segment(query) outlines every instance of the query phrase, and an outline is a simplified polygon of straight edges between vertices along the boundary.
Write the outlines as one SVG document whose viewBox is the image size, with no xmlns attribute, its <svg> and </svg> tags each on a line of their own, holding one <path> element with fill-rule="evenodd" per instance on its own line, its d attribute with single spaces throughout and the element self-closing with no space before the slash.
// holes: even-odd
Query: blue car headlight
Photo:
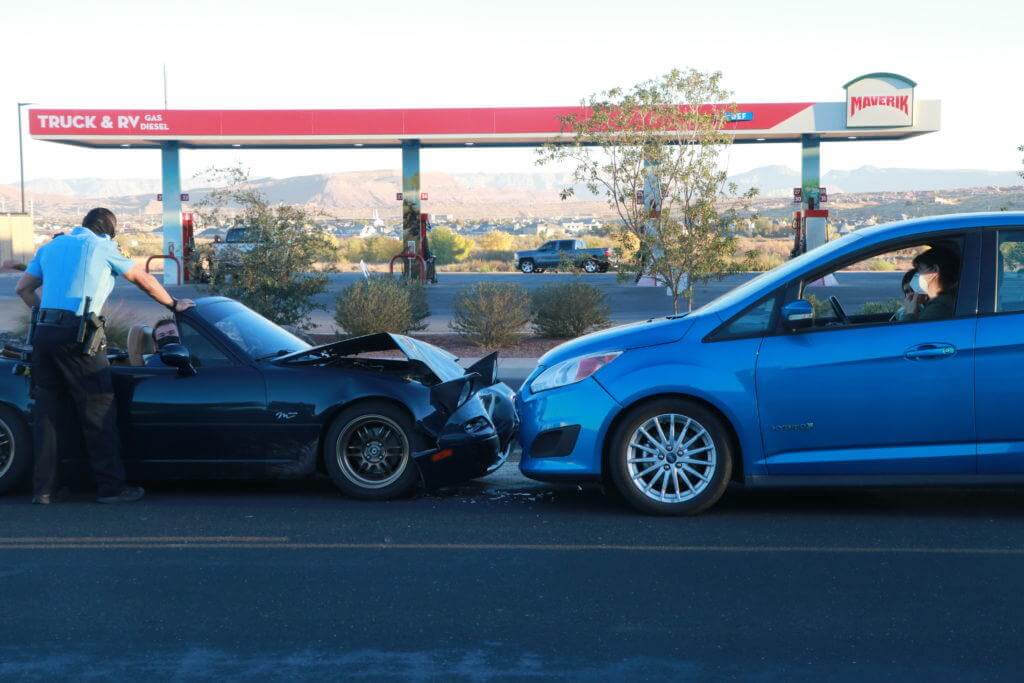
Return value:
<svg viewBox="0 0 1024 683">
<path fill-rule="evenodd" d="M 530 390 L 535 393 L 575 383 L 580 381 L 590 376 L 619 356 L 623 352 L 615 351 L 589 355 L 570 359 L 556 364 L 546 369 L 531 382 Z"/>
</svg>

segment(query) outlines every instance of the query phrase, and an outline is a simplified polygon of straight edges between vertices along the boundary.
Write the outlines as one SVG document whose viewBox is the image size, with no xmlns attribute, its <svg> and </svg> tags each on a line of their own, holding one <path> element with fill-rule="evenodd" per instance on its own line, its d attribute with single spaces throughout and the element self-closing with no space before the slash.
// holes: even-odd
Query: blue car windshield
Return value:
<svg viewBox="0 0 1024 683">
<path fill-rule="evenodd" d="M 205 320 L 211 324 L 245 354 L 255 360 L 265 359 L 310 348 L 309 344 L 241 304 L 233 301 L 224 301 L 198 307 L 196 312 Z"/>
<path fill-rule="evenodd" d="M 862 238 L 864 233 L 853 232 L 849 234 L 790 260 L 772 270 L 764 272 L 743 284 L 729 291 L 694 311 L 694 313 L 717 313 L 744 301 L 750 296 L 757 293 L 768 285 L 775 286 L 813 262 L 826 260 L 853 242 Z"/>
</svg>

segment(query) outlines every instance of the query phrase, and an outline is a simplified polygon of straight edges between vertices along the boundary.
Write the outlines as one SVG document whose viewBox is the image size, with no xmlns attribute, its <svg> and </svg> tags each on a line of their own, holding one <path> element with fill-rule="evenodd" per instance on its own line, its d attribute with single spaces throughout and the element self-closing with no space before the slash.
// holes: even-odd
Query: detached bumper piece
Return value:
<svg viewBox="0 0 1024 683">
<path fill-rule="evenodd" d="M 514 441 L 519 424 L 514 402 L 515 395 L 503 382 L 481 389 L 473 394 L 449 417 L 436 441 L 436 448 L 415 454 L 415 460 L 419 468 L 425 487 L 429 490 L 481 477 L 500 466 Z"/>
</svg>

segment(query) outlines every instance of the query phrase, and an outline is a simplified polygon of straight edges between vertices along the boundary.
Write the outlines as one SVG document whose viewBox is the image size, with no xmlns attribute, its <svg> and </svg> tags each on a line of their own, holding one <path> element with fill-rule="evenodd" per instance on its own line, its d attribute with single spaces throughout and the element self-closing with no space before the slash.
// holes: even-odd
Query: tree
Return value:
<svg viewBox="0 0 1024 683">
<path fill-rule="evenodd" d="M 231 224 L 245 226 L 253 240 L 253 248 L 243 253 L 231 265 L 211 260 L 211 290 L 237 299 L 265 317 L 281 325 L 310 328 L 309 313 L 317 307 L 313 298 L 326 290 L 328 277 L 322 272 L 313 272 L 326 264 L 334 265 L 336 254 L 332 241 L 322 232 L 312 227 L 311 215 L 301 207 L 283 205 L 271 206 L 264 195 L 249 182 L 247 171 L 240 167 L 212 169 L 203 174 L 215 189 L 197 207 L 201 220 L 207 225 Z"/>
<path fill-rule="evenodd" d="M 463 261 L 469 257 L 473 247 L 473 242 L 469 239 L 454 232 L 450 228 L 440 227 L 432 230 L 429 236 L 429 245 L 438 265 L 445 265 Z"/>
<path fill-rule="evenodd" d="M 513 251 L 515 240 L 511 234 L 497 230 L 493 230 L 476 239 L 478 248 L 484 251 Z"/>
<path fill-rule="evenodd" d="M 593 95 L 582 102 L 580 112 L 562 117 L 562 128 L 570 141 L 547 144 L 540 152 L 539 162 L 572 166 L 571 184 L 560 192 L 563 199 L 570 198 L 579 184 L 593 194 L 605 197 L 618 218 L 617 232 L 622 273 L 639 279 L 645 272 L 655 276 L 671 290 L 675 312 L 684 296 L 691 308 L 694 286 L 734 269 L 732 227 L 743 207 L 732 201 L 728 210 L 719 212 L 719 204 L 737 197 L 735 186 L 727 183 L 721 157 L 733 140 L 726 126 L 737 107 L 729 103 L 730 93 L 723 88 L 721 72 L 707 74 L 693 70 L 673 70 L 656 80 L 646 81 L 627 89 L 616 88 Z M 638 245 L 631 257 L 625 258 L 630 244 Z M 741 198 L 752 198 L 757 191 L 751 190 Z"/>
</svg>

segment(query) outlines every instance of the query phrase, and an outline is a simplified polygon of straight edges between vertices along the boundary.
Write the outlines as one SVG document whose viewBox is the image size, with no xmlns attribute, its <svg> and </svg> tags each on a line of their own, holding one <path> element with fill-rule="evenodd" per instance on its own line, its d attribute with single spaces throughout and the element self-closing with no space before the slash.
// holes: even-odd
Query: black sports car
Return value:
<svg viewBox="0 0 1024 683">
<path fill-rule="evenodd" d="M 212 297 L 198 300 L 196 307 L 177 317 L 182 343 L 166 346 L 158 358 L 147 358 L 140 353 L 110 351 L 126 465 L 130 477 L 141 479 L 194 478 L 301 478 L 325 471 L 345 494 L 364 499 L 388 499 L 410 493 L 421 479 L 428 489 L 479 477 L 499 467 L 507 457 L 518 423 L 511 389 L 495 379 L 496 353 L 485 358 L 467 370 L 458 365 L 454 356 L 434 346 L 400 335 L 381 333 L 313 347 L 232 299 Z M 8 349 L 0 363 L 0 492 L 12 490 L 28 478 L 32 469 L 29 383 L 30 361 L 16 360 L 18 349 Z M 68 434 L 60 452 L 81 457 L 78 434 Z M 148 341 L 145 331 L 136 327 L 128 337 Z"/>
</svg>

